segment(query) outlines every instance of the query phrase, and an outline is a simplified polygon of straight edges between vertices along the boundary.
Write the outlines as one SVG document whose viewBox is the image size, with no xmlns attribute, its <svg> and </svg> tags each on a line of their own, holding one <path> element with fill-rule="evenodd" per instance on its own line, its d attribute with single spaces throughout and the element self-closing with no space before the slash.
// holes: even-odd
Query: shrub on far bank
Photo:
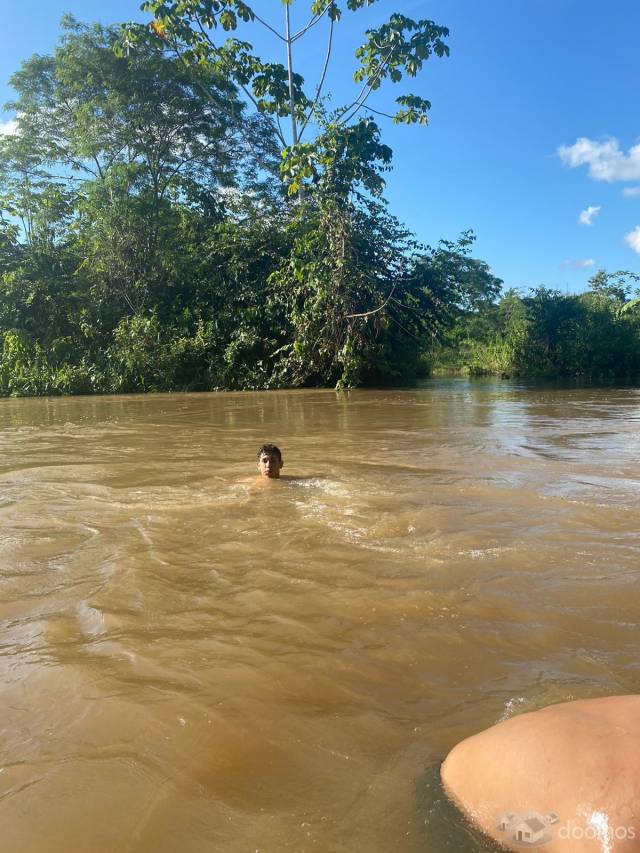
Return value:
<svg viewBox="0 0 640 853">
<path fill-rule="evenodd" d="M 498 304 L 481 314 L 461 316 L 435 360 L 436 367 L 456 368 L 474 375 L 497 375 L 507 377 L 583 378 L 591 381 L 636 380 L 640 375 L 640 300 L 630 298 L 630 286 L 623 290 L 610 284 L 608 289 L 597 287 L 598 280 L 619 280 L 621 273 L 607 274 L 602 271 L 595 276 L 597 286 L 580 295 L 567 295 L 541 287 L 524 296 L 508 290 Z M 633 281 L 635 277 L 630 274 L 623 274 Z"/>
</svg>

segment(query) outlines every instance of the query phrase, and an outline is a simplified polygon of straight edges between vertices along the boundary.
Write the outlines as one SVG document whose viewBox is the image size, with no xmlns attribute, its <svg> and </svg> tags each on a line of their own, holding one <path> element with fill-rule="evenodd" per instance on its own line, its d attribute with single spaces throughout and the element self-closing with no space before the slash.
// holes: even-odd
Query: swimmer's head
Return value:
<svg viewBox="0 0 640 853">
<path fill-rule="evenodd" d="M 283 465 L 282 455 L 280 450 L 275 444 L 264 444 L 259 450 L 257 456 L 257 464 L 261 476 L 270 479 L 276 479 L 280 477 L 280 471 Z"/>
</svg>

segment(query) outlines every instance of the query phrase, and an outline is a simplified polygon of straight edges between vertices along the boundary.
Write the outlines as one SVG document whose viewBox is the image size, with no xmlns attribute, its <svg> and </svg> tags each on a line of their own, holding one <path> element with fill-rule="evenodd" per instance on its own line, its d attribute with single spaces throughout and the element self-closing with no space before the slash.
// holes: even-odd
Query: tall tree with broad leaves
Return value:
<svg viewBox="0 0 640 853">
<path fill-rule="evenodd" d="M 358 86 L 351 101 L 329 112 L 323 97 L 334 44 L 334 30 L 342 15 L 372 5 L 373 0 L 347 0 L 346 8 L 337 0 L 316 0 L 308 7 L 308 19 L 296 31 L 292 26 L 292 0 L 284 2 L 281 28 L 241 0 L 149 0 L 141 7 L 153 16 L 149 26 L 129 25 L 122 34 L 121 51 L 125 55 L 151 43 L 180 58 L 187 65 L 199 64 L 225 74 L 235 82 L 258 113 L 271 117 L 281 149 L 281 175 L 290 196 L 299 196 L 288 225 L 293 251 L 271 278 L 274 302 L 284 302 L 284 312 L 292 326 L 291 339 L 279 349 L 276 373 L 285 384 L 335 381 L 341 387 L 351 387 L 382 364 L 381 353 L 389 349 L 389 326 L 398 331 L 411 325 L 415 318 L 407 316 L 405 324 L 399 317 L 403 305 L 407 315 L 421 308 L 404 306 L 402 295 L 415 242 L 385 209 L 383 173 L 390 168 L 392 152 L 381 140 L 379 127 L 370 114 L 383 113 L 371 105 L 372 96 L 386 82 L 399 83 L 404 76 L 415 77 L 430 56 L 448 56 L 447 29 L 429 20 L 414 20 L 395 13 L 383 25 L 366 31 L 364 43 L 357 49 L 354 82 Z M 294 53 L 304 38 L 314 38 L 322 24 L 326 30 L 326 54 L 320 76 L 310 91 L 294 66 Z M 402 94 L 396 100 L 397 111 L 388 117 L 397 123 L 426 123 L 430 102 L 416 94 Z M 240 37 L 253 26 L 268 30 L 283 53 L 280 57 L 265 59 L 257 56 L 250 41 Z M 386 375 L 404 372 L 386 359 Z"/>
<path fill-rule="evenodd" d="M 211 210 L 224 206 L 226 188 L 245 187 L 257 193 L 278 160 L 274 141 L 262 115 L 248 116 L 234 83 L 211 66 L 187 66 L 175 57 L 165 56 L 147 46 L 126 58 L 115 54 L 120 28 L 82 25 L 67 15 L 63 21 L 64 35 L 52 56 L 33 56 L 10 80 L 18 96 L 8 107 L 17 113 L 17 133 L 1 141 L 0 168 L 3 178 L 3 205 L 22 218 L 27 240 L 42 239 L 43 212 L 52 211 L 51 198 L 55 190 L 59 213 L 73 217 L 78 251 L 96 287 L 104 289 L 100 301 L 110 303 L 115 311 L 139 312 L 168 285 L 163 254 L 176 235 L 176 203 Z M 68 212 L 62 211 L 62 202 L 68 203 Z"/>
<path fill-rule="evenodd" d="M 283 0 L 283 23 L 279 26 L 242 0 L 146 0 L 141 8 L 154 16 L 149 26 L 131 24 L 123 32 L 121 50 L 127 54 L 152 40 L 181 58 L 185 64 L 210 67 L 224 74 L 238 85 L 257 112 L 272 116 L 276 125 L 275 131 L 282 149 L 283 175 L 288 181 L 290 192 L 298 192 L 304 179 L 313 176 L 313 166 L 298 148 L 306 134 L 316 129 L 315 148 L 322 150 L 332 132 L 348 133 L 350 128 L 363 137 L 362 125 L 374 124 L 371 119 L 362 118 L 363 109 L 387 116 L 397 123 L 427 123 L 430 102 L 419 95 L 406 93 L 396 97 L 396 113 L 388 114 L 371 106 L 371 96 L 386 82 L 399 83 L 404 76 L 415 77 L 431 56 L 443 57 L 450 53 L 445 41 L 449 30 L 428 19 L 415 20 L 394 12 L 384 24 L 366 31 L 364 42 L 356 51 L 357 67 L 353 76 L 357 89 L 352 99 L 327 115 L 323 107 L 323 95 L 333 51 L 334 31 L 343 14 L 345 4 L 336 0 L 313 0 L 308 7 L 308 19 L 297 29 L 292 28 L 291 13 L 294 0 Z M 306 88 L 304 78 L 294 68 L 294 49 L 299 50 L 301 40 L 315 36 L 317 27 L 324 22 L 326 26 L 326 54 L 319 78 L 311 90 Z M 274 37 L 282 53 L 282 61 L 261 58 L 254 51 L 252 43 L 239 36 L 252 27 L 261 27 Z M 346 0 L 346 11 L 353 12 L 374 4 L 375 0 Z M 290 128 L 287 133 L 281 122 L 288 120 Z"/>
</svg>

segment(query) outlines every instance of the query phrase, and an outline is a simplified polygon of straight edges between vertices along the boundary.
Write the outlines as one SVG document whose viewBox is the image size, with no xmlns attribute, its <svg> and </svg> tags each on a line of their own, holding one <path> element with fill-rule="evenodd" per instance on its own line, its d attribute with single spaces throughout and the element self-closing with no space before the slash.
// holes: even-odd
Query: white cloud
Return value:
<svg viewBox="0 0 640 853">
<path fill-rule="evenodd" d="M 17 134 L 18 130 L 17 122 L 15 119 L 11 119 L 5 122 L 0 122 L 0 136 L 8 136 Z"/>
<path fill-rule="evenodd" d="M 640 254 L 640 226 L 636 226 L 636 228 L 627 234 L 626 234 L 624 238 L 627 245 L 637 253 Z"/>
<path fill-rule="evenodd" d="M 578 223 L 588 226 L 592 225 L 594 219 L 598 214 L 601 209 L 601 206 L 589 206 L 579 214 Z"/>
<path fill-rule="evenodd" d="M 630 148 L 627 155 L 621 150 L 617 139 L 613 138 L 598 142 L 582 136 L 571 146 L 561 146 L 557 149 L 557 153 L 561 160 L 572 169 L 584 165 L 588 166 L 588 176 L 595 180 L 608 182 L 640 180 L 640 144 Z"/>
<path fill-rule="evenodd" d="M 627 198 L 634 198 L 640 196 L 640 186 L 633 187 L 627 187 L 622 189 L 622 195 Z"/>
<path fill-rule="evenodd" d="M 595 266 L 596 261 L 592 258 L 585 259 L 581 259 L 573 260 L 567 259 L 562 261 L 562 266 L 566 268 L 581 269 L 586 269 Z"/>
</svg>

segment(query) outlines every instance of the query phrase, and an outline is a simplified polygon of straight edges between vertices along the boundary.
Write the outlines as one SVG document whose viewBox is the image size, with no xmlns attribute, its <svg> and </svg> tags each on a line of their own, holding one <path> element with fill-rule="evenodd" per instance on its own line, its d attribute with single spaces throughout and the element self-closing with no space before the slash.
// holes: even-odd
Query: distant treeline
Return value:
<svg viewBox="0 0 640 853">
<path fill-rule="evenodd" d="M 60 45 L 52 56 L 34 56 L 13 76 L 17 133 L 3 138 L 0 147 L 0 394 L 24 395 L 174 390 L 241 389 L 410 382 L 436 365 L 503 374 L 630 376 L 640 373 L 640 312 L 630 296 L 630 275 L 599 273 L 589 294 L 568 297 L 540 289 L 525 297 L 509 292 L 498 300 L 502 284 L 483 262 L 469 256 L 473 235 L 424 247 L 391 215 L 381 195 L 391 155 L 372 120 L 363 121 L 348 132 L 329 129 L 323 138 L 323 161 L 300 195 L 293 199 L 282 180 L 272 117 L 248 112 L 233 84 L 207 67 L 192 67 L 144 46 L 130 56 L 117 56 L 118 28 L 81 25 L 68 17 Z"/>
<path fill-rule="evenodd" d="M 624 271 L 609 274 L 601 270 L 589 280 L 589 290 L 579 295 L 567 295 L 542 287 L 530 291 L 528 295 L 521 295 L 512 290 L 507 291 L 497 303 L 486 305 L 479 312 L 466 312 L 446 334 L 446 343 L 440 347 L 436 359 L 438 366 L 478 375 L 493 374 L 502 376 L 575 378 L 598 382 L 614 380 L 637 380 L 640 376 L 640 299 L 631 297 L 632 286 L 639 279 L 635 274 Z"/>
</svg>

